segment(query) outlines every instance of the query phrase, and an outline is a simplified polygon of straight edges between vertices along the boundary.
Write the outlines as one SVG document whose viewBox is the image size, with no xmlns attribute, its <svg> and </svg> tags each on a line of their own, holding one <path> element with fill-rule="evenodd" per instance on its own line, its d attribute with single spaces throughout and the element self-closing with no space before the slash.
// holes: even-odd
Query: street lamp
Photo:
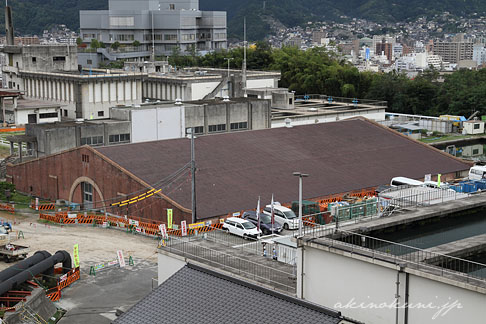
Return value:
<svg viewBox="0 0 486 324">
<path fill-rule="evenodd" d="M 227 70 L 227 85 L 228 97 L 230 97 L 230 64 L 231 60 L 235 59 L 233 58 L 225 58 L 223 59 L 227 60 L 228 65 Z"/>
<path fill-rule="evenodd" d="M 299 172 L 293 172 L 293 175 L 299 177 L 299 237 L 303 236 L 302 235 L 302 229 L 303 225 L 302 216 L 302 206 L 303 186 L 303 178 L 305 177 L 309 177 L 309 174 L 307 174 Z"/>
</svg>

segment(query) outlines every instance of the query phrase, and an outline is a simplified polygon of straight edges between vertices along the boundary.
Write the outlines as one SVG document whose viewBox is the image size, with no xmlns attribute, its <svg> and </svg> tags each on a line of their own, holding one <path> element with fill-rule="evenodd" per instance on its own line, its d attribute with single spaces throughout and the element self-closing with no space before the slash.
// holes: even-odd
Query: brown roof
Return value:
<svg viewBox="0 0 486 324">
<path fill-rule="evenodd" d="M 415 141 L 363 118 L 336 122 L 293 127 L 229 133 L 198 137 L 195 143 L 197 171 L 197 213 L 199 219 L 223 215 L 235 211 L 256 208 L 258 196 L 262 196 L 262 205 L 269 203 L 273 192 L 276 201 L 289 202 L 298 198 L 298 179 L 291 174 L 296 171 L 311 174 L 304 181 L 304 198 L 313 198 L 386 184 L 396 175 L 419 179 L 426 174 L 445 174 L 468 169 L 468 164 L 424 144 Z M 99 152 L 148 183 L 153 184 L 177 171 L 190 160 L 190 139 L 178 139 L 95 148 Z M 185 207 L 191 209 L 190 177 L 187 172 L 170 186 L 164 188 L 165 194 Z"/>
</svg>

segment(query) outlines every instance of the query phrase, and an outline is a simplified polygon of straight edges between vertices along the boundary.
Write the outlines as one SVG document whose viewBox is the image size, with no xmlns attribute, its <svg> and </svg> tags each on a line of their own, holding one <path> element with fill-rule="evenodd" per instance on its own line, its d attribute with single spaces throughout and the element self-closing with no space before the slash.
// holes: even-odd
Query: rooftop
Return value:
<svg viewBox="0 0 486 324">
<path fill-rule="evenodd" d="M 202 219 L 255 208 L 257 199 L 261 196 L 263 203 L 270 202 L 271 195 L 275 193 L 275 199 L 283 203 L 297 199 L 297 180 L 291 173 L 298 171 L 310 174 L 304 185 L 304 198 L 309 199 L 387 184 L 398 175 L 421 180 L 425 174 L 447 174 L 469 169 L 470 165 L 441 151 L 416 141 L 366 119 L 352 119 L 335 122 L 294 127 L 235 132 L 197 137 L 195 145 L 196 167 L 197 217 Z M 94 148 L 99 152 L 147 183 L 154 184 L 174 173 L 190 161 L 190 140 L 177 139 Z M 191 209 L 191 184 L 185 178 L 174 184 L 164 193 L 169 197 L 186 208 Z"/>
<path fill-rule="evenodd" d="M 115 324 L 160 323 L 266 323 L 284 324 L 289 323 L 309 323 L 336 324 L 341 323 L 343 319 L 340 313 L 299 299 L 290 297 L 207 269 L 190 264 L 187 264 L 157 288 L 129 310 L 114 321 Z"/>
</svg>

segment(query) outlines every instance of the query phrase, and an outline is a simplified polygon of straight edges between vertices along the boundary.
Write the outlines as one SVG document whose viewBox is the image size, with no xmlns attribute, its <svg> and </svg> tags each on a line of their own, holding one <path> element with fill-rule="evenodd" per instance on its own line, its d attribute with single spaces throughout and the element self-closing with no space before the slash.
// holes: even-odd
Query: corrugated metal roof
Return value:
<svg viewBox="0 0 486 324">
<path fill-rule="evenodd" d="M 307 173 L 311 176 L 304 179 L 304 199 L 313 198 L 386 184 L 394 177 L 401 176 L 418 179 L 427 174 L 445 174 L 469 169 L 469 165 L 438 150 L 408 138 L 396 132 L 367 120 L 355 119 L 336 122 L 293 127 L 228 133 L 198 137 L 195 144 L 197 171 L 196 185 L 197 195 L 197 213 L 199 219 L 217 216 L 240 210 L 256 208 L 258 196 L 262 196 L 262 205 L 269 203 L 273 192 L 277 201 L 289 202 L 298 198 L 298 179 L 291 174 L 295 171 Z M 96 148 L 99 152 L 148 183 L 153 184 L 170 175 L 190 161 L 190 139 L 180 139 L 149 142 Z M 191 209 L 191 186 L 189 174 L 164 190 L 169 197 L 187 208 Z"/>
<path fill-rule="evenodd" d="M 208 271 L 191 265 L 184 267 L 163 283 L 151 293 L 114 321 L 115 324 L 176 323 L 196 324 L 203 323 L 243 323 L 292 324 L 296 323 L 305 324 L 337 324 L 341 322 L 340 313 L 294 298 L 283 295 L 261 288 L 250 285 L 242 281 L 220 275 L 214 275 Z"/>
</svg>

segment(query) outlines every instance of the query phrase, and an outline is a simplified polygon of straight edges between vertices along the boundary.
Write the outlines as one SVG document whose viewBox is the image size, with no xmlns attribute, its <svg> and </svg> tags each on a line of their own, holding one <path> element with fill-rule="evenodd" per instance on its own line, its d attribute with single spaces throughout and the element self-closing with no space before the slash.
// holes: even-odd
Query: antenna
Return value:
<svg viewBox="0 0 486 324">
<path fill-rule="evenodd" d="M 246 50 L 247 46 L 246 41 L 246 15 L 244 18 L 244 45 L 244 57 L 242 67 L 242 83 L 244 91 L 244 97 L 247 97 L 247 63 Z"/>
</svg>

